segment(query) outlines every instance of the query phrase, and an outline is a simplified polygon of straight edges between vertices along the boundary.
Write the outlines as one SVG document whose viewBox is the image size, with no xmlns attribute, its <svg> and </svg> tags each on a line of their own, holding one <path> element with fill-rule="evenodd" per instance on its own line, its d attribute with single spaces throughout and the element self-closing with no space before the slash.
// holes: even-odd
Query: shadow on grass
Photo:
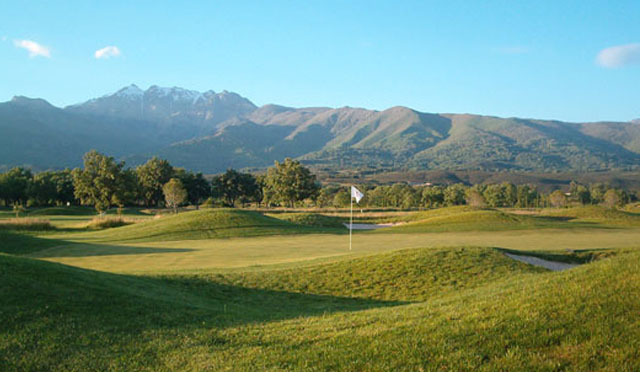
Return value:
<svg viewBox="0 0 640 372">
<path fill-rule="evenodd" d="M 172 276 L 156 277 L 115 274 L 77 268 L 55 263 L 0 254 L 0 275 L 0 290 L 3 300 L 0 304 L 0 332 L 18 332 L 25 326 L 51 327 L 47 332 L 57 329 L 55 337 L 67 338 L 65 329 L 70 321 L 74 326 L 68 330 L 76 335 L 63 342 L 82 342 L 76 340 L 79 334 L 92 335 L 107 333 L 139 337 L 140 332 L 199 329 L 221 329 L 234 326 L 275 321 L 301 317 L 316 316 L 338 312 L 346 312 L 401 305 L 406 302 L 362 299 L 241 287 L 216 281 L 215 278 L 179 277 Z"/>
<path fill-rule="evenodd" d="M 0 230 L 0 253 L 16 254 L 17 255 L 30 254 L 64 243 L 59 240 L 42 238 L 35 236 L 33 232 L 17 232 L 4 230 Z"/>
</svg>

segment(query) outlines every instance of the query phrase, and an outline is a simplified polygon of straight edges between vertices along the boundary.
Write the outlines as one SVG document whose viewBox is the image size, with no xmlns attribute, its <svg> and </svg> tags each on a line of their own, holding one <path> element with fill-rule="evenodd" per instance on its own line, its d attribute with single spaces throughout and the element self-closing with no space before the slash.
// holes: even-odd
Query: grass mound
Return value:
<svg viewBox="0 0 640 372">
<path fill-rule="evenodd" d="M 0 254 L 0 369 L 5 370 L 339 370 L 572 370 L 640 370 L 640 251 L 630 251 L 564 272 L 546 272 L 518 263 L 509 263 L 494 249 L 466 248 L 449 250 L 410 250 L 313 267 L 263 272 L 149 277 L 108 274 Z M 362 298 L 345 298 L 350 294 L 365 297 L 407 299 L 411 304 Z"/>
<path fill-rule="evenodd" d="M 464 247 L 466 248 L 411 249 L 350 260 L 299 268 L 261 272 L 247 272 L 240 274 L 202 276 L 210 280 L 238 286 L 292 292 L 374 299 L 389 301 L 422 301 L 451 292 L 477 287 L 519 274 L 541 272 L 545 270 L 517 262 L 508 258 L 498 250 L 491 248 Z"/>
<path fill-rule="evenodd" d="M 59 216 L 63 215 L 70 216 L 86 216 L 95 215 L 96 213 L 95 209 L 86 207 L 70 206 L 72 207 L 54 207 L 42 208 L 29 211 L 29 216 Z"/>
<path fill-rule="evenodd" d="M 30 231 L 41 231 L 50 230 L 54 228 L 49 221 L 44 219 L 26 218 L 14 218 L 8 219 L 0 220 L 0 230 Z"/>
<path fill-rule="evenodd" d="M 586 206 L 561 209 L 555 209 L 544 211 L 543 214 L 547 216 L 558 217 L 563 217 L 578 221 L 593 222 L 616 225 L 640 226 L 640 214 L 602 207 L 603 206 Z"/>
<path fill-rule="evenodd" d="M 243 210 L 229 209 L 206 209 L 171 215 L 135 224 L 107 230 L 73 235 L 73 239 L 87 239 L 97 241 L 145 241 L 202 239 L 271 235 L 306 233 L 317 231 L 310 227 L 302 227 L 289 222 L 270 217 L 264 216 L 256 212 Z"/>
<path fill-rule="evenodd" d="M 328 216 L 317 213 L 276 213 L 272 214 L 267 214 L 268 216 L 293 223 L 298 225 L 319 227 L 332 228 L 344 228 L 343 219 L 336 217 Z"/>
<path fill-rule="evenodd" d="M 455 207 L 453 208 L 446 208 L 413 214 L 405 219 L 408 223 L 390 228 L 376 231 L 378 233 L 408 233 L 431 232 L 460 231 L 492 231 L 516 229 L 528 229 L 550 227 L 559 227 L 563 226 L 563 222 L 553 221 L 549 221 L 544 219 L 531 216 L 509 214 L 499 210 L 491 209 L 479 209 L 468 207 Z"/>
</svg>

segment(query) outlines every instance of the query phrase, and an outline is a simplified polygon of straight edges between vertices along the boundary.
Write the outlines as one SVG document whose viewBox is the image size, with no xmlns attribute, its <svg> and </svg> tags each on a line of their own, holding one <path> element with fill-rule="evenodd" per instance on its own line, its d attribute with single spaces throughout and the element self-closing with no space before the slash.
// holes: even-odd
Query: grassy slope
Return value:
<svg viewBox="0 0 640 372">
<path fill-rule="evenodd" d="M 613 209 L 609 209 L 601 206 L 584 206 L 582 207 L 575 207 L 563 209 L 559 209 L 543 210 L 543 215 L 555 217 L 561 217 L 570 219 L 577 222 L 584 222 L 599 223 L 607 225 L 636 227 L 640 225 L 640 214 Z"/>
<path fill-rule="evenodd" d="M 511 214 L 496 209 L 480 209 L 468 207 L 450 207 L 415 213 L 401 218 L 397 222 L 408 222 L 404 225 L 377 231 L 383 233 L 408 233 L 431 232 L 462 231 L 490 231 L 548 228 L 555 228 L 578 227 L 578 223 L 573 225 L 557 219 Z"/>
<path fill-rule="evenodd" d="M 452 250 L 410 250 L 320 266 L 258 273 L 149 277 L 134 277 L 89 271 L 0 254 L 0 369 L 198 370 L 207 369 L 257 370 L 263 369 L 380 370 L 434 370 L 446 367 L 452 370 L 476 370 L 587 369 L 634 370 L 640 368 L 640 252 L 633 251 L 566 272 L 550 273 L 509 261 L 491 249 L 468 248 Z M 404 305 L 388 299 L 426 302 Z"/>
<path fill-rule="evenodd" d="M 309 226 L 344 229 L 344 219 L 338 217 L 328 216 L 318 213 L 269 213 L 267 216 L 290 222 L 304 226 Z"/>
<path fill-rule="evenodd" d="M 318 232 L 323 230 L 310 227 L 302 227 L 292 223 L 269 217 L 251 211 L 231 209 L 206 209 L 172 215 L 128 226 L 103 231 L 79 234 L 68 237 L 74 240 L 109 241 L 155 241 L 201 239 L 223 238 L 249 236 L 275 235 Z"/>
</svg>

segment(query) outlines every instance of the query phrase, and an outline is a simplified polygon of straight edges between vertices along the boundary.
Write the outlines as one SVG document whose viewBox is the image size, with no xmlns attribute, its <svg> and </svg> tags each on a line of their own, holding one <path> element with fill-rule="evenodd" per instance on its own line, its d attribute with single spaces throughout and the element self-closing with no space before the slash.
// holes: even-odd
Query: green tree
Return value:
<svg viewBox="0 0 640 372">
<path fill-rule="evenodd" d="M 291 207 L 297 202 L 308 198 L 315 197 L 320 187 L 316 183 L 316 177 L 305 167 L 298 161 L 287 158 L 283 163 L 275 161 L 275 166 L 268 169 L 265 181 L 265 194 L 269 194 L 273 202 Z"/>
<path fill-rule="evenodd" d="M 250 174 L 241 173 L 233 169 L 228 169 L 224 174 L 214 177 L 212 184 L 212 188 L 214 196 L 223 200 L 226 205 L 232 207 L 234 206 L 237 200 L 241 200 L 243 204 L 248 200 L 255 196 L 257 192 L 258 185 L 255 178 Z"/>
<path fill-rule="evenodd" d="M 581 185 L 574 181 L 570 182 L 570 190 L 569 188 L 570 197 L 571 201 L 579 203 L 583 205 L 589 204 L 591 201 L 591 196 L 588 188 L 582 185 Z"/>
<path fill-rule="evenodd" d="M 11 168 L 7 173 L 0 174 L 0 197 L 4 202 L 6 206 L 17 204 L 25 205 L 28 199 L 28 192 L 33 176 L 30 170 L 21 167 Z"/>
<path fill-rule="evenodd" d="M 465 203 L 465 195 L 466 187 L 462 184 L 454 184 L 447 187 L 444 191 L 444 201 L 445 205 L 449 206 L 462 205 Z"/>
<path fill-rule="evenodd" d="M 434 208 L 442 206 L 444 203 L 444 188 L 441 186 L 429 186 L 423 188 L 421 194 L 421 201 L 423 205 L 429 208 Z"/>
<path fill-rule="evenodd" d="M 174 170 L 167 160 L 160 159 L 156 157 L 153 157 L 144 164 L 136 168 L 137 177 L 140 187 L 141 196 L 146 206 L 157 206 L 162 199 L 163 193 L 163 186 L 174 176 Z"/>
<path fill-rule="evenodd" d="M 195 205 L 197 207 L 206 199 L 211 195 L 211 187 L 209 182 L 204 177 L 202 173 L 194 173 L 181 168 L 176 168 L 174 171 L 174 177 L 179 179 L 182 183 L 188 194 L 188 201 L 191 205 Z"/>
<path fill-rule="evenodd" d="M 327 186 L 321 188 L 318 193 L 316 200 L 316 205 L 321 208 L 325 208 L 333 205 L 334 198 L 335 194 L 340 190 L 336 187 Z"/>
<path fill-rule="evenodd" d="M 604 196 L 608 188 L 607 186 L 601 183 L 590 184 L 589 189 L 590 197 L 592 205 L 593 204 L 599 204 L 603 202 L 604 200 Z"/>
<path fill-rule="evenodd" d="M 34 175 L 28 189 L 29 205 L 33 204 L 39 206 L 45 206 L 55 204 L 57 200 L 58 195 L 55 181 L 53 178 L 53 172 L 42 172 Z"/>
<path fill-rule="evenodd" d="M 177 207 L 187 200 L 187 192 L 182 183 L 178 178 L 171 178 L 163 187 L 163 192 L 166 204 L 170 208 L 174 209 L 174 213 L 177 213 Z"/>
<path fill-rule="evenodd" d="M 99 153 L 93 150 L 84 155 L 84 169 L 73 169 L 73 179 L 75 197 L 85 204 L 93 205 L 99 213 L 102 213 L 110 208 L 113 204 L 121 206 L 125 199 L 126 186 L 126 179 L 123 173 L 124 162 L 116 163 L 113 158 Z"/>
<path fill-rule="evenodd" d="M 535 206 L 536 201 L 538 197 L 538 193 L 534 187 L 527 185 L 517 185 L 517 199 L 516 206 L 522 208 L 530 208 Z"/>
<path fill-rule="evenodd" d="M 335 208 L 342 208 L 347 207 L 350 205 L 351 201 L 350 192 L 342 188 L 341 190 L 336 193 L 335 194 L 333 199 L 333 203 L 332 203 Z"/>
</svg>

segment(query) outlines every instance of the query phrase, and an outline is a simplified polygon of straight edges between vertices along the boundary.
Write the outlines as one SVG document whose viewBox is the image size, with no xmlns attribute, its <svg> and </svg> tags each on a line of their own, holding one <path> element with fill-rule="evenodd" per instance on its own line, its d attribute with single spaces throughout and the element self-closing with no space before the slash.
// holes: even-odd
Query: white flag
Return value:
<svg viewBox="0 0 640 372">
<path fill-rule="evenodd" d="M 364 196 L 362 192 L 359 191 L 356 187 L 352 186 L 351 187 L 351 197 L 356 199 L 356 202 L 359 203 L 359 202 L 363 197 Z"/>
</svg>

